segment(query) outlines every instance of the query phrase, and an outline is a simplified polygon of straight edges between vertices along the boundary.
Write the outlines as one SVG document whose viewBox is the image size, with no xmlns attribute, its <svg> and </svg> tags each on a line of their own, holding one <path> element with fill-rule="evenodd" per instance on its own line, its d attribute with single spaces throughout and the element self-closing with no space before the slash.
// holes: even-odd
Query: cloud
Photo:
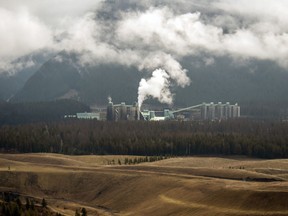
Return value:
<svg viewBox="0 0 288 216">
<path fill-rule="evenodd" d="M 287 1 L 281 0 L 272 1 L 266 0 L 256 0 L 247 4 L 248 0 L 230 1 L 232 0 L 203 1 L 203 2 L 179 0 L 175 2 L 165 1 L 158 1 L 158 8 L 154 1 L 136 2 L 138 1 L 127 1 L 126 4 L 141 4 L 145 9 L 128 10 L 122 11 L 108 10 L 109 16 L 116 12 L 118 18 L 106 21 L 97 17 L 100 12 L 107 10 L 108 4 L 103 4 L 98 1 L 86 0 L 80 3 L 63 0 L 42 1 L 30 0 L 24 2 L 17 0 L 13 0 L 0 3 L 1 19 L 3 24 L 0 28 L 0 43 L 6 45 L 0 54 L 3 64 L 7 61 L 40 49 L 48 49 L 73 51 L 84 54 L 82 60 L 88 62 L 92 60 L 97 63 L 107 62 L 107 55 L 110 62 L 114 59 L 117 63 L 122 62 L 126 65 L 139 65 L 144 56 L 155 56 L 156 52 L 177 61 L 186 56 L 207 53 L 214 55 L 225 55 L 237 58 L 251 58 L 272 60 L 277 62 L 282 66 L 286 67 L 287 47 L 287 26 L 288 19 L 286 11 L 288 7 Z M 173 9 L 172 5 L 176 6 L 177 10 Z"/>
<path fill-rule="evenodd" d="M 0 4 L 0 22 L 5 24 L 0 25 L 0 45 L 6 47 L 0 51 L 0 69 L 12 67 L 11 60 L 41 49 L 79 53 L 79 64 L 83 65 L 108 64 L 114 63 L 129 66 L 136 66 L 140 70 L 147 73 L 153 77 L 141 81 L 139 88 L 154 82 L 157 77 L 166 80 L 160 89 L 165 96 L 159 100 L 166 101 L 163 98 L 172 98 L 173 94 L 169 91 L 168 84 L 184 87 L 190 84 L 186 69 L 181 66 L 182 59 L 188 56 L 207 56 L 203 61 L 207 67 L 213 64 L 217 56 L 225 56 L 241 61 L 245 59 L 254 59 L 274 61 L 288 70 L 288 17 L 287 13 L 288 5 L 287 0 L 256 0 L 252 1 L 244 0 L 232 0 L 192 1 L 184 0 L 170 1 L 166 0 L 156 1 L 149 0 L 145 1 L 128 0 L 103 2 L 90 0 L 79 1 L 63 0 L 42 1 L 32 0 L 23 1 L 17 0 L 11 0 Z"/>
<path fill-rule="evenodd" d="M 209 53 L 213 55 L 221 55 L 233 56 L 237 58 L 252 58 L 266 60 L 272 60 L 277 62 L 284 67 L 288 66 L 286 61 L 288 48 L 287 39 L 287 32 L 280 33 L 266 27 L 274 25 L 271 23 L 256 21 L 249 26 L 237 28 L 238 18 L 232 19 L 231 15 L 217 16 L 218 21 L 218 26 L 209 23 L 205 20 L 201 19 L 201 15 L 199 12 L 176 15 L 173 11 L 167 8 L 151 8 L 144 12 L 133 12 L 127 15 L 120 21 L 117 32 L 118 38 L 121 43 L 131 47 L 135 44 L 139 44 L 139 47 L 145 47 L 150 50 L 162 50 L 167 53 L 170 53 L 180 58 L 189 55 L 197 55 L 203 53 Z M 221 23 L 225 23 L 226 18 L 230 21 L 233 31 L 226 33 L 224 27 L 221 27 Z"/>
<path fill-rule="evenodd" d="M 22 1 L 18 0 L 0 1 L 0 43 L 1 47 L 0 52 L 0 72 L 7 72 L 11 74 L 20 70 L 32 66 L 29 62 L 24 61 L 15 63 L 15 60 L 39 50 L 59 50 L 59 44 L 55 43 L 55 37 L 64 32 L 77 20 L 90 10 L 94 10 L 99 3 L 99 1 L 86 0 L 79 2 L 75 0 L 73 4 L 70 0 L 62 0 L 58 1 L 54 0 L 50 1 L 46 0 L 41 1 L 33 0 Z"/>
<path fill-rule="evenodd" d="M 197 50 L 191 48 L 203 47 L 212 48 L 215 43 L 215 38 L 217 41 L 218 36 L 222 31 L 218 28 L 204 24 L 199 20 L 200 16 L 200 12 L 183 14 L 178 15 L 173 13 L 171 9 L 165 7 L 163 8 L 151 8 L 144 12 L 133 12 L 125 15 L 118 25 L 117 34 L 121 44 L 126 44 L 130 46 L 137 44 L 147 49 L 159 49 L 182 56 L 192 53 Z"/>
<path fill-rule="evenodd" d="M 0 54 L 0 69 L 4 69 L 9 70 L 12 66 L 11 61 L 15 60 L 15 59 L 32 52 L 36 50 L 43 49 L 52 46 L 52 34 L 49 28 L 42 24 L 40 20 L 32 16 L 24 10 L 17 13 L 0 8 L 0 41 L 1 45 Z"/>
<path fill-rule="evenodd" d="M 256 22 L 261 22 L 265 21 L 274 22 L 274 24 L 279 25 L 287 31 L 288 17 L 287 10 L 288 6 L 288 2 L 285 0 L 273 0 L 275 1 L 267 0 L 255 0 L 251 1 L 247 0 L 241 0 L 237 1 L 229 0 L 219 0 L 213 2 L 212 5 L 215 8 L 220 9 L 232 15 L 237 15 L 242 17 L 242 18 L 247 20 L 252 19 Z M 267 28 L 266 31 L 270 31 Z"/>
<path fill-rule="evenodd" d="M 70 18 L 74 18 L 82 16 L 89 11 L 95 11 L 98 7 L 102 1 L 98 0 L 83 0 L 79 1 L 71 0 L 27 0 L 23 1 L 19 0 L 11 0 L 7 1 L 0 1 L 0 7 L 12 11 L 16 12 L 20 10 L 26 10 L 30 14 L 34 16 L 39 18 L 42 22 L 53 28 L 58 25 L 62 23 L 64 19 Z"/>
</svg>

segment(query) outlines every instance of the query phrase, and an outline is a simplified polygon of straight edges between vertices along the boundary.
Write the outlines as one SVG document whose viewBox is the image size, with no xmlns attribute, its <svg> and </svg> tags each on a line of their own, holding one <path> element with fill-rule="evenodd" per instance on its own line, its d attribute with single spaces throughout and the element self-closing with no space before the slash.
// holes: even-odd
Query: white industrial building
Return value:
<svg viewBox="0 0 288 216">
<path fill-rule="evenodd" d="M 147 110 L 140 111 L 137 102 L 132 105 L 127 105 L 123 102 L 119 104 L 113 104 L 112 100 L 110 100 L 107 109 L 107 120 L 113 121 L 138 120 L 154 121 L 173 120 L 213 120 L 222 120 L 240 117 L 240 107 L 237 103 L 232 105 L 228 102 L 223 104 L 222 102 L 216 103 L 204 103 L 188 107 L 175 110 L 165 109 L 163 111 Z"/>
<path fill-rule="evenodd" d="M 175 110 L 164 109 L 164 111 L 153 111 L 145 110 L 141 112 L 141 117 L 142 115 L 144 120 L 152 121 L 171 120 L 208 120 L 224 120 L 234 118 L 240 118 L 240 107 L 237 103 L 231 106 L 229 102 L 224 104 L 220 102 L 216 104 L 212 102 L 210 103 L 204 103 L 188 107 Z"/>
</svg>

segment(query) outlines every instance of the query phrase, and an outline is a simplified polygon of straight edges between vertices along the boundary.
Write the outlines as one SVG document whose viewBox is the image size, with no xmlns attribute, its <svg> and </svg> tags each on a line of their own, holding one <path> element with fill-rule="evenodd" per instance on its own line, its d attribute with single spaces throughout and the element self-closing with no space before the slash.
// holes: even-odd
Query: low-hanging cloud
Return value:
<svg viewBox="0 0 288 216">
<path fill-rule="evenodd" d="M 77 1 L 72 4 L 70 0 L 54 0 L 50 1 L 46 0 L 41 1 L 33 0 L 22 1 L 18 0 L 0 1 L 0 42 L 1 46 L 0 53 L 0 72 L 7 72 L 11 74 L 20 70 L 32 66 L 31 62 L 27 62 L 25 61 L 19 62 L 19 58 L 41 50 L 46 51 L 52 50 L 56 51 L 59 50 L 58 44 L 55 42 L 55 38 L 60 34 L 64 32 L 77 20 L 78 20 L 91 9 L 94 11 L 100 1 L 89 0 Z"/>
<path fill-rule="evenodd" d="M 116 2 L 118 4 L 135 5 L 128 10 L 113 10 L 113 3 L 86 0 L 80 3 L 87 6 L 67 6 L 69 0 L 61 0 L 58 4 L 55 11 L 49 10 L 41 12 L 43 4 L 47 4 L 48 1 L 41 1 L 31 0 L 25 5 L 18 0 L 13 0 L 8 3 L 0 3 L 0 20 L 4 20 L 4 25 L 0 25 L 0 43 L 6 47 L 0 53 L 0 69 L 12 67 L 11 60 L 34 51 L 42 49 L 52 50 L 56 52 L 63 50 L 80 54 L 78 64 L 85 65 L 118 63 L 127 66 L 135 66 L 141 71 L 150 74 L 151 78 L 141 80 L 139 90 L 142 89 L 147 95 L 141 96 L 142 100 L 152 96 L 166 103 L 172 103 L 173 95 L 169 89 L 170 84 L 184 87 L 190 84 L 190 80 L 187 75 L 188 71 L 181 65 L 181 60 L 188 56 L 208 55 L 205 61 L 205 65 L 211 65 L 215 62 L 213 56 L 227 56 L 237 59 L 257 59 L 274 61 L 284 68 L 288 68 L 288 16 L 286 12 L 288 8 L 288 3 L 284 0 L 256 0 L 252 2 L 247 0 L 228 0 L 196 1 L 180 0 L 171 2 L 167 0 L 157 1 L 139 1 L 133 0 Z M 163 81 L 161 87 L 155 88 L 158 92 L 153 94 L 143 90 L 145 86 L 150 86 L 154 83 L 156 78 Z M 56 6 L 56 0 L 52 0 L 51 4 Z M 48 21 L 52 13 L 55 17 Z"/>
<path fill-rule="evenodd" d="M 42 24 L 40 20 L 32 16 L 24 10 L 21 10 L 16 13 L 2 8 L 0 8 L 0 41 L 1 45 L 0 54 L 0 69 L 5 70 L 9 70 L 15 66 L 10 62 L 24 55 L 26 55 L 36 50 L 42 49 L 53 46 L 52 33 L 49 28 Z M 15 67 L 19 66 L 19 62 Z"/>
<path fill-rule="evenodd" d="M 270 29 L 264 31 L 267 26 L 267 20 L 262 23 L 259 19 L 246 28 L 235 28 L 232 32 L 227 34 L 221 26 L 216 26 L 203 21 L 199 12 L 176 15 L 170 9 L 166 8 L 157 9 L 152 8 L 142 13 L 136 12 L 129 14 L 127 18 L 121 21 L 118 32 L 121 42 L 131 45 L 136 44 L 140 44 L 144 47 L 161 49 L 168 53 L 181 57 L 189 55 L 197 55 L 200 53 L 207 52 L 213 55 L 225 55 L 234 56 L 240 58 L 253 58 L 265 60 L 272 60 L 278 62 L 282 67 L 287 67 L 288 63 L 287 59 L 288 53 L 287 32 L 274 31 Z M 150 27 L 153 21 L 155 28 Z"/>
</svg>

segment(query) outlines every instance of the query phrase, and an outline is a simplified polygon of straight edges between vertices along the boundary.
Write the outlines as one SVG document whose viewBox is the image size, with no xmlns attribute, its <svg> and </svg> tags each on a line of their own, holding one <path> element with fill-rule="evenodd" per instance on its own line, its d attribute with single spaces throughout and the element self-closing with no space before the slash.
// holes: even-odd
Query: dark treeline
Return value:
<svg viewBox="0 0 288 216">
<path fill-rule="evenodd" d="M 90 108 L 88 106 L 76 101 L 72 100 L 54 100 L 56 101 L 42 102 L 32 102 L 14 103 L 0 102 L 0 125 L 9 124 L 20 124 L 36 122 L 53 121 L 63 119 L 64 115 L 69 115 L 73 114 L 74 115 L 78 112 L 90 111 Z"/>
<path fill-rule="evenodd" d="M 288 157 L 288 122 L 282 122 L 260 121 L 243 119 L 218 122 L 104 122 L 84 120 L 70 120 L 54 123 L 38 123 L 14 126 L 4 126 L 0 127 L 0 150 L 3 152 L 41 152 L 71 154 L 92 154 L 137 155 L 172 155 L 176 156 L 195 155 L 242 155 L 265 158 L 283 158 Z"/>
<path fill-rule="evenodd" d="M 0 216 L 44 216 L 42 215 L 49 216 L 62 216 L 62 214 L 54 212 L 53 212 L 48 208 L 47 207 L 47 203 L 45 199 L 43 197 L 41 204 L 32 198 L 25 197 L 20 197 L 19 193 L 7 192 L 3 192 L 1 193 L 0 194 Z M 25 198 L 25 203 L 22 203 L 22 202 L 24 198 Z"/>
</svg>

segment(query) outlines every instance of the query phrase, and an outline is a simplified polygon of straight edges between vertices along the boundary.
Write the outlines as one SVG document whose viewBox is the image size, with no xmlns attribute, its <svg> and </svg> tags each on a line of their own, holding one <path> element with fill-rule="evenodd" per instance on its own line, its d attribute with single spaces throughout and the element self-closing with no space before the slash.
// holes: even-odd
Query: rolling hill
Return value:
<svg viewBox="0 0 288 216">
<path fill-rule="evenodd" d="M 287 192 L 287 160 L 264 160 L 241 157 L 228 157 L 224 158 L 210 157 L 199 157 L 173 158 L 151 163 L 143 163 L 139 165 L 108 165 L 108 161 L 136 157 L 134 156 L 68 156 L 52 154 L 27 154 L 17 155 L 2 154 L 0 161 L 0 191 L 16 191 L 25 196 L 34 197 L 38 199 L 44 197 L 47 201 L 50 208 L 65 215 L 74 215 L 76 208 L 85 207 L 88 211 L 88 215 L 200 215 L 223 215 L 227 216 L 266 215 L 287 215 L 288 210 L 286 202 Z"/>
</svg>

